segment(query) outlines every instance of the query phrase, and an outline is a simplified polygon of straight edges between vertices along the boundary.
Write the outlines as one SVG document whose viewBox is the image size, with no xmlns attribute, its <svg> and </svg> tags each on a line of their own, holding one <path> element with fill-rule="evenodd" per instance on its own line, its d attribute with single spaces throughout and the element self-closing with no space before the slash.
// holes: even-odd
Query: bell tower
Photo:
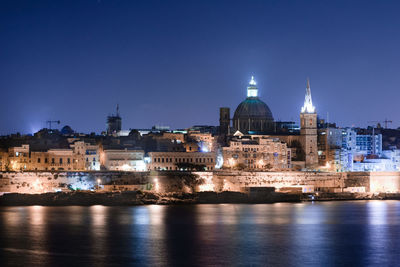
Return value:
<svg viewBox="0 0 400 267">
<path fill-rule="evenodd" d="M 317 137 L 317 114 L 315 108 L 312 103 L 312 101 L 309 78 L 307 80 L 306 91 L 304 104 L 301 109 L 300 118 L 300 128 L 301 142 L 303 150 L 305 154 L 305 164 L 307 168 L 313 167 L 318 164 Z"/>
</svg>

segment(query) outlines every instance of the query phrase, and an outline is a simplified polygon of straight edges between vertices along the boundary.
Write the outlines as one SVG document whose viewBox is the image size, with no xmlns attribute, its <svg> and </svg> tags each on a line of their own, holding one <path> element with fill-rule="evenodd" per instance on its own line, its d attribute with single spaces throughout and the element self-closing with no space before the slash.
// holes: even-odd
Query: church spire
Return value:
<svg viewBox="0 0 400 267">
<path fill-rule="evenodd" d="M 315 108 L 312 103 L 311 91 L 310 86 L 309 78 L 307 78 L 306 92 L 304 104 L 301 110 L 302 113 L 313 113 L 315 112 Z"/>
<path fill-rule="evenodd" d="M 251 81 L 250 79 L 249 86 L 247 88 L 247 97 L 258 97 L 258 88 L 256 86 L 256 81 L 254 80 L 254 76 L 251 76 Z"/>
</svg>

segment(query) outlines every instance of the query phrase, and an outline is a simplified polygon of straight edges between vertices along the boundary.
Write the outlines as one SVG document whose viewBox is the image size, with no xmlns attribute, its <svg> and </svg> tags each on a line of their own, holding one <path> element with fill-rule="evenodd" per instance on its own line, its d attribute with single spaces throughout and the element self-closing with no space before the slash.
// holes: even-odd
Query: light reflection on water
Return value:
<svg viewBox="0 0 400 267">
<path fill-rule="evenodd" d="M 75 265 L 107 266 L 112 263 L 117 265 L 164 266 L 191 265 L 236 265 L 325 266 L 350 265 L 355 266 L 396 265 L 400 255 L 400 201 L 356 201 L 348 202 L 283 203 L 266 205 L 246 205 L 242 204 L 163 206 L 154 205 L 131 207 L 80 206 L 58 207 L 0 207 L 0 257 L 2 265 L 42 265 L 46 266 Z"/>
</svg>

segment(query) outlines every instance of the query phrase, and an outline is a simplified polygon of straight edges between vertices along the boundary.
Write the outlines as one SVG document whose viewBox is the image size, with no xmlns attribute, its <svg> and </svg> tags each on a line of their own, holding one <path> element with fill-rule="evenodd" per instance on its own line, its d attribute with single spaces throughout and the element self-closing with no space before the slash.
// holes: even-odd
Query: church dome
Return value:
<svg viewBox="0 0 400 267">
<path fill-rule="evenodd" d="M 239 119 L 258 118 L 273 121 L 273 116 L 271 111 L 267 104 L 257 98 L 251 97 L 250 98 L 246 98 L 244 101 L 239 104 L 234 114 L 234 119 Z"/>
<path fill-rule="evenodd" d="M 253 76 L 247 88 L 247 98 L 242 102 L 238 106 L 235 111 L 233 119 L 233 125 L 235 129 L 243 133 L 265 132 L 269 132 L 273 129 L 274 125 L 274 121 L 272 113 L 268 105 L 258 98 L 258 89 L 255 81 Z"/>
<path fill-rule="evenodd" d="M 74 134 L 74 132 L 72 128 L 68 125 L 64 126 L 61 130 L 61 134 L 66 135 L 70 135 Z"/>
</svg>

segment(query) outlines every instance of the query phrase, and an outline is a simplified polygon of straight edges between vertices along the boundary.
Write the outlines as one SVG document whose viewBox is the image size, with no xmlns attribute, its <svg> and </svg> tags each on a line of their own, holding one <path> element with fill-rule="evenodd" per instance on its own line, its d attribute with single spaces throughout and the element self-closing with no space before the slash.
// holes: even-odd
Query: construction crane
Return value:
<svg viewBox="0 0 400 267">
<path fill-rule="evenodd" d="M 381 125 L 379 124 L 384 123 L 385 128 L 384 126 L 385 130 L 386 129 L 388 128 L 388 124 L 390 123 L 394 123 L 392 122 L 394 121 L 386 119 L 382 121 L 368 121 L 368 123 L 375 123 L 377 124 L 377 128 L 379 128 L 378 125 Z"/>
<path fill-rule="evenodd" d="M 52 130 L 52 123 L 60 124 L 60 120 L 49 120 L 45 122 L 48 124 L 49 128 L 49 130 Z"/>
</svg>

